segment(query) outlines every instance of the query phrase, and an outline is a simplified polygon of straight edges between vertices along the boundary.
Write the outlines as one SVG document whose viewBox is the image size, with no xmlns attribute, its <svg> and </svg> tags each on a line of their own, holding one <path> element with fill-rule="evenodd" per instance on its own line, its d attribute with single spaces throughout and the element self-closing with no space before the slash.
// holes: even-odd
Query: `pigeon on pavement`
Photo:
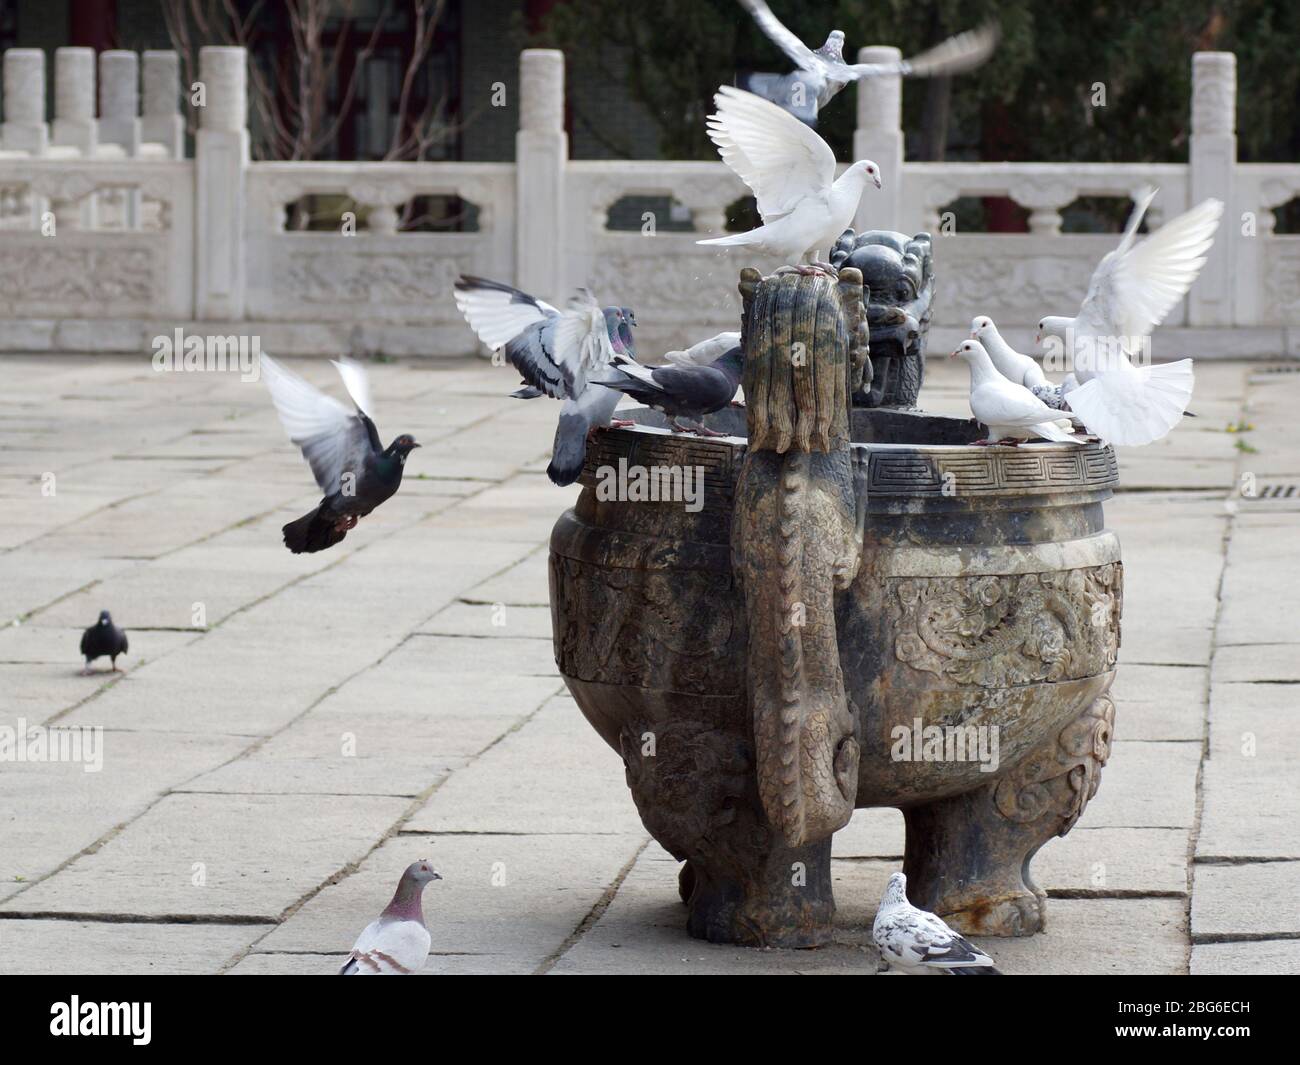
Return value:
<svg viewBox="0 0 1300 1065">
<path fill-rule="evenodd" d="M 100 613 L 97 623 L 84 631 L 80 643 L 80 651 L 86 662 L 81 674 L 86 675 L 91 672 L 90 665 L 92 661 L 100 657 L 109 656 L 113 672 L 117 672 L 116 657 L 125 654 L 128 650 L 128 641 L 126 632 L 114 625 L 109 611 L 105 610 Z"/>
<path fill-rule="evenodd" d="M 323 393 L 267 356 L 261 355 L 262 373 L 281 421 L 291 440 L 299 446 L 325 496 L 317 507 L 282 528 L 284 543 L 292 553 L 316 552 L 336 545 L 357 522 L 398 491 L 409 452 L 420 445 L 408 434 L 399 435 L 385 450 L 371 416 L 372 406 L 366 374 L 358 364 L 347 361 L 334 363 L 355 406 L 351 409 Z"/>
<path fill-rule="evenodd" d="M 587 387 L 593 375 L 605 372 L 615 355 L 635 359 L 631 328 L 636 322 L 630 309 L 618 307 L 600 308 L 589 292 L 581 288 L 563 312 L 503 283 L 466 275 L 455 281 L 455 303 L 481 341 L 494 350 L 500 349 L 524 378 L 525 387 L 512 394 L 517 398 L 534 398 L 543 394 L 563 401 L 547 474 L 554 483 L 565 486 L 576 481 L 584 465 L 588 435 L 593 429 L 610 425 L 620 396 L 609 389 Z"/>
<path fill-rule="evenodd" d="M 613 375 L 593 382 L 623 393 L 669 416 L 668 424 L 674 431 L 695 433 L 704 436 L 726 436 L 702 425 L 693 428 L 680 425 L 677 419 L 684 417 L 698 420 L 727 406 L 735 396 L 743 371 L 743 354 L 738 344 L 708 365 L 672 365 L 650 368 L 617 356 L 612 365 Z"/>
<path fill-rule="evenodd" d="M 1150 187 L 1140 196 L 1118 247 L 1104 257 L 1092 275 L 1089 290 L 1076 317 L 1047 316 L 1038 323 L 1038 342 L 1048 335 L 1065 344 L 1066 353 L 1072 357 L 1079 387 L 1069 393 L 1069 407 L 1090 432 L 1111 444 L 1141 446 L 1162 438 L 1183 418 L 1195 381 L 1191 358 L 1166 364 L 1135 366 L 1130 357 L 1140 353 L 1150 333 L 1185 295 L 1204 264 L 1223 211 L 1223 202 L 1210 198 L 1170 221 L 1140 243 L 1135 243 L 1138 227 L 1157 191 Z"/>
<path fill-rule="evenodd" d="M 855 161 L 837 180 L 835 154 L 819 135 L 780 107 L 754 94 L 723 85 L 714 96 L 717 112 L 708 118 L 708 131 L 723 160 L 753 192 L 764 224 L 752 231 L 696 241 L 702 245 L 751 247 L 780 258 L 783 263 L 797 263 L 807 254 L 814 262 L 822 250 L 828 251 L 852 221 L 867 182 L 883 187 L 878 166 L 870 160 Z"/>
<path fill-rule="evenodd" d="M 362 931 L 338 975 L 407 975 L 417 973 L 423 968 L 431 945 L 431 937 L 424 921 L 421 898 L 426 884 L 441 877 L 425 859 L 412 864 L 404 871 L 392 900 L 382 913 Z"/>
<path fill-rule="evenodd" d="M 743 87 L 763 96 L 810 125 L 815 125 L 819 111 L 845 86 L 861 79 L 891 75 L 923 77 L 955 75 L 977 67 L 987 60 L 997 44 L 998 36 L 995 27 L 987 26 L 951 37 L 920 55 L 899 62 L 846 64 L 843 57 L 844 33 L 834 29 L 820 48 L 813 51 L 779 21 L 764 0 L 739 0 L 759 27 L 795 64 L 797 70 L 790 75 L 750 74 Z"/>
<path fill-rule="evenodd" d="M 906 897 L 906 876 L 899 871 L 891 876 L 873 924 L 873 938 L 889 968 L 911 975 L 1002 975 L 990 957 L 952 929 L 936 915 L 911 905 Z"/>
<path fill-rule="evenodd" d="M 1071 410 L 1064 396 L 1078 384 L 1073 374 L 1067 376 L 1061 387 L 1051 384 L 1036 360 L 1013 349 L 1001 335 L 991 317 L 981 315 L 972 320 L 970 339 L 979 341 L 988 353 L 994 366 L 1002 376 L 1028 389 L 1049 407 L 1067 413 Z"/>
<path fill-rule="evenodd" d="M 996 371 L 988 353 L 980 342 L 967 339 L 949 357 L 961 357 L 970 367 L 970 407 L 977 420 L 988 428 L 989 436 L 979 444 L 1007 443 L 1014 446 L 1032 434 L 1051 441 L 1076 444 L 1081 442 L 1054 423 L 1066 415 L 1050 408 L 1023 386 L 1008 380 Z"/>
</svg>

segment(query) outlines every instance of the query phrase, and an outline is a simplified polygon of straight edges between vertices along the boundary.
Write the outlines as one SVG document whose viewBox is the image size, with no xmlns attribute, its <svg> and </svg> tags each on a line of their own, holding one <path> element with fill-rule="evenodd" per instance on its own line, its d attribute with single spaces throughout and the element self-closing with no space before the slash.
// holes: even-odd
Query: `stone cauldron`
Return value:
<svg viewBox="0 0 1300 1065">
<path fill-rule="evenodd" d="M 1029 859 L 1049 838 L 1069 832 L 1096 791 L 1109 750 L 1114 709 L 1108 695 L 1119 643 L 1122 574 L 1118 542 L 1103 526 L 1102 504 L 1118 481 L 1114 455 L 1098 445 L 971 446 L 983 433 L 974 421 L 881 407 L 854 410 L 848 400 L 871 381 L 862 275 L 847 267 L 836 281 L 822 274 L 742 275 L 746 411 L 724 410 L 709 423 L 736 436 L 707 440 L 669 433 L 655 412 L 633 412 L 637 427 L 599 433 L 589 452 L 579 502 L 559 519 L 551 539 L 550 580 L 557 664 L 585 717 L 625 762 L 628 783 L 645 826 L 683 865 L 679 878 L 690 934 L 719 942 L 808 948 L 829 941 L 832 928 L 831 837 L 859 807 L 893 806 L 905 814 L 909 896 L 965 933 L 1026 936 L 1044 928 L 1045 896 L 1028 877 Z M 610 473 L 659 467 L 702 476 L 702 507 L 605 491 Z"/>
</svg>

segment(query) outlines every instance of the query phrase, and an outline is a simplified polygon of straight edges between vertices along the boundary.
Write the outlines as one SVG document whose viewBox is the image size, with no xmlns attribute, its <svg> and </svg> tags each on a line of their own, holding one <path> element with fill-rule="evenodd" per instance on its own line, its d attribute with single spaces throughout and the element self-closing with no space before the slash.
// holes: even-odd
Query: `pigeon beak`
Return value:
<svg viewBox="0 0 1300 1065">
<path fill-rule="evenodd" d="M 956 358 L 958 356 L 960 349 L 957 349 L 950 353 L 948 357 L 950 359 Z"/>
<path fill-rule="evenodd" d="M 1042 333 L 1036 333 L 1035 338 L 1035 345 L 1042 345 Z"/>
<path fill-rule="evenodd" d="M 442 878 L 439 873 L 434 872 L 432 875 L 432 879 L 437 880 L 441 880 Z"/>
<path fill-rule="evenodd" d="M 413 450 L 414 449 L 422 447 L 422 445 L 417 442 L 413 442 L 411 446 Z"/>
<path fill-rule="evenodd" d="M 873 180 L 876 187 L 879 190 L 883 189 L 883 185 L 881 177 L 878 175 L 876 175 Z"/>
</svg>

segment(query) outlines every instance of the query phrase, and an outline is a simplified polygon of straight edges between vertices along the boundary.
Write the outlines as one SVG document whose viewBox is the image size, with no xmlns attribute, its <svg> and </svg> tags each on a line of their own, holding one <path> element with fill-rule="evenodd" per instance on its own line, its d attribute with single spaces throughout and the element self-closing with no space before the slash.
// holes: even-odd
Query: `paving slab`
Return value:
<svg viewBox="0 0 1300 1065">
<path fill-rule="evenodd" d="M 172 795 L 163 798 L 97 850 L 2 904 L 3 910 L 40 914 L 94 914 L 137 917 L 206 916 L 278 920 L 292 904 L 365 854 L 397 821 L 409 803 L 406 799 L 370 796 Z"/>
<path fill-rule="evenodd" d="M 1191 975 L 1300 975 L 1300 939 L 1196 944 L 1192 948 Z"/>
<path fill-rule="evenodd" d="M 1201 744 L 1186 742 L 1151 742 L 1119 739 L 1113 745 L 1108 765 L 1103 769 L 1098 794 L 1091 800 L 1080 824 L 1093 828 L 1114 827 L 1141 828 L 1190 828 L 1194 822 L 1196 809 L 1196 784 L 1201 755 Z"/>
<path fill-rule="evenodd" d="M 1260 938 L 1300 937 L 1300 906 L 1295 905 L 1300 896 L 1300 861 L 1261 862 L 1222 864 L 1197 863 L 1194 868 L 1191 933 L 1196 942 L 1224 939 L 1252 937 Z"/>
<path fill-rule="evenodd" d="M 0 949 L 5 957 L 6 971 L 12 975 L 198 975 L 218 973 L 267 929 L 262 926 L 219 924 L 118 923 L 81 921 L 0 919 Z"/>
</svg>

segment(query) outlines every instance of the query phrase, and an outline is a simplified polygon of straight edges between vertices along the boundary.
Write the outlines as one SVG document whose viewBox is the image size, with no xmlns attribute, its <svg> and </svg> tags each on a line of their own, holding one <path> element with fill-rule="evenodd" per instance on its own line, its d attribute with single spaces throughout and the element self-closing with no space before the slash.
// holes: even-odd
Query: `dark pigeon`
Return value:
<svg viewBox="0 0 1300 1065">
<path fill-rule="evenodd" d="M 355 406 L 351 410 L 263 355 L 262 370 L 281 420 L 292 441 L 300 447 L 322 491 L 326 493 L 320 504 L 298 519 L 283 526 L 284 543 L 292 553 L 310 553 L 324 550 L 340 542 L 349 530 L 397 491 L 409 452 L 420 446 L 409 434 L 400 435 L 385 449 L 367 409 L 371 407 L 365 373 L 356 363 L 335 362 Z"/>
<path fill-rule="evenodd" d="M 734 399 L 743 371 L 743 356 L 740 346 L 735 346 L 706 366 L 672 365 L 652 368 L 616 359 L 613 365 L 615 374 L 594 382 L 627 395 L 669 416 L 669 424 L 675 431 L 711 436 L 725 436 L 702 425 L 694 428 L 680 425 L 677 419 L 685 417 L 696 421 L 727 406 Z"/>
<path fill-rule="evenodd" d="M 90 663 L 100 657 L 109 656 L 112 664 L 112 671 L 119 671 L 115 661 L 117 656 L 125 654 L 128 650 L 128 641 L 126 632 L 113 624 L 109 610 L 101 611 L 97 623 L 84 631 L 80 645 L 80 651 L 85 660 L 85 666 L 82 671 L 83 675 L 91 673 Z"/>
<path fill-rule="evenodd" d="M 604 373 L 615 356 L 635 361 L 635 351 L 631 331 L 636 319 L 630 308 L 598 307 L 589 293 L 581 289 L 563 313 L 550 305 L 504 283 L 467 275 L 454 282 L 456 304 L 482 343 L 504 355 L 523 377 L 523 387 L 510 394 L 514 399 L 534 399 L 544 395 L 563 401 L 547 474 L 555 484 L 569 485 L 579 477 L 584 464 L 588 437 L 594 429 L 626 423 L 613 420 L 618 394 L 589 386 L 593 374 Z M 603 329 L 595 325 L 603 315 Z"/>
</svg>

